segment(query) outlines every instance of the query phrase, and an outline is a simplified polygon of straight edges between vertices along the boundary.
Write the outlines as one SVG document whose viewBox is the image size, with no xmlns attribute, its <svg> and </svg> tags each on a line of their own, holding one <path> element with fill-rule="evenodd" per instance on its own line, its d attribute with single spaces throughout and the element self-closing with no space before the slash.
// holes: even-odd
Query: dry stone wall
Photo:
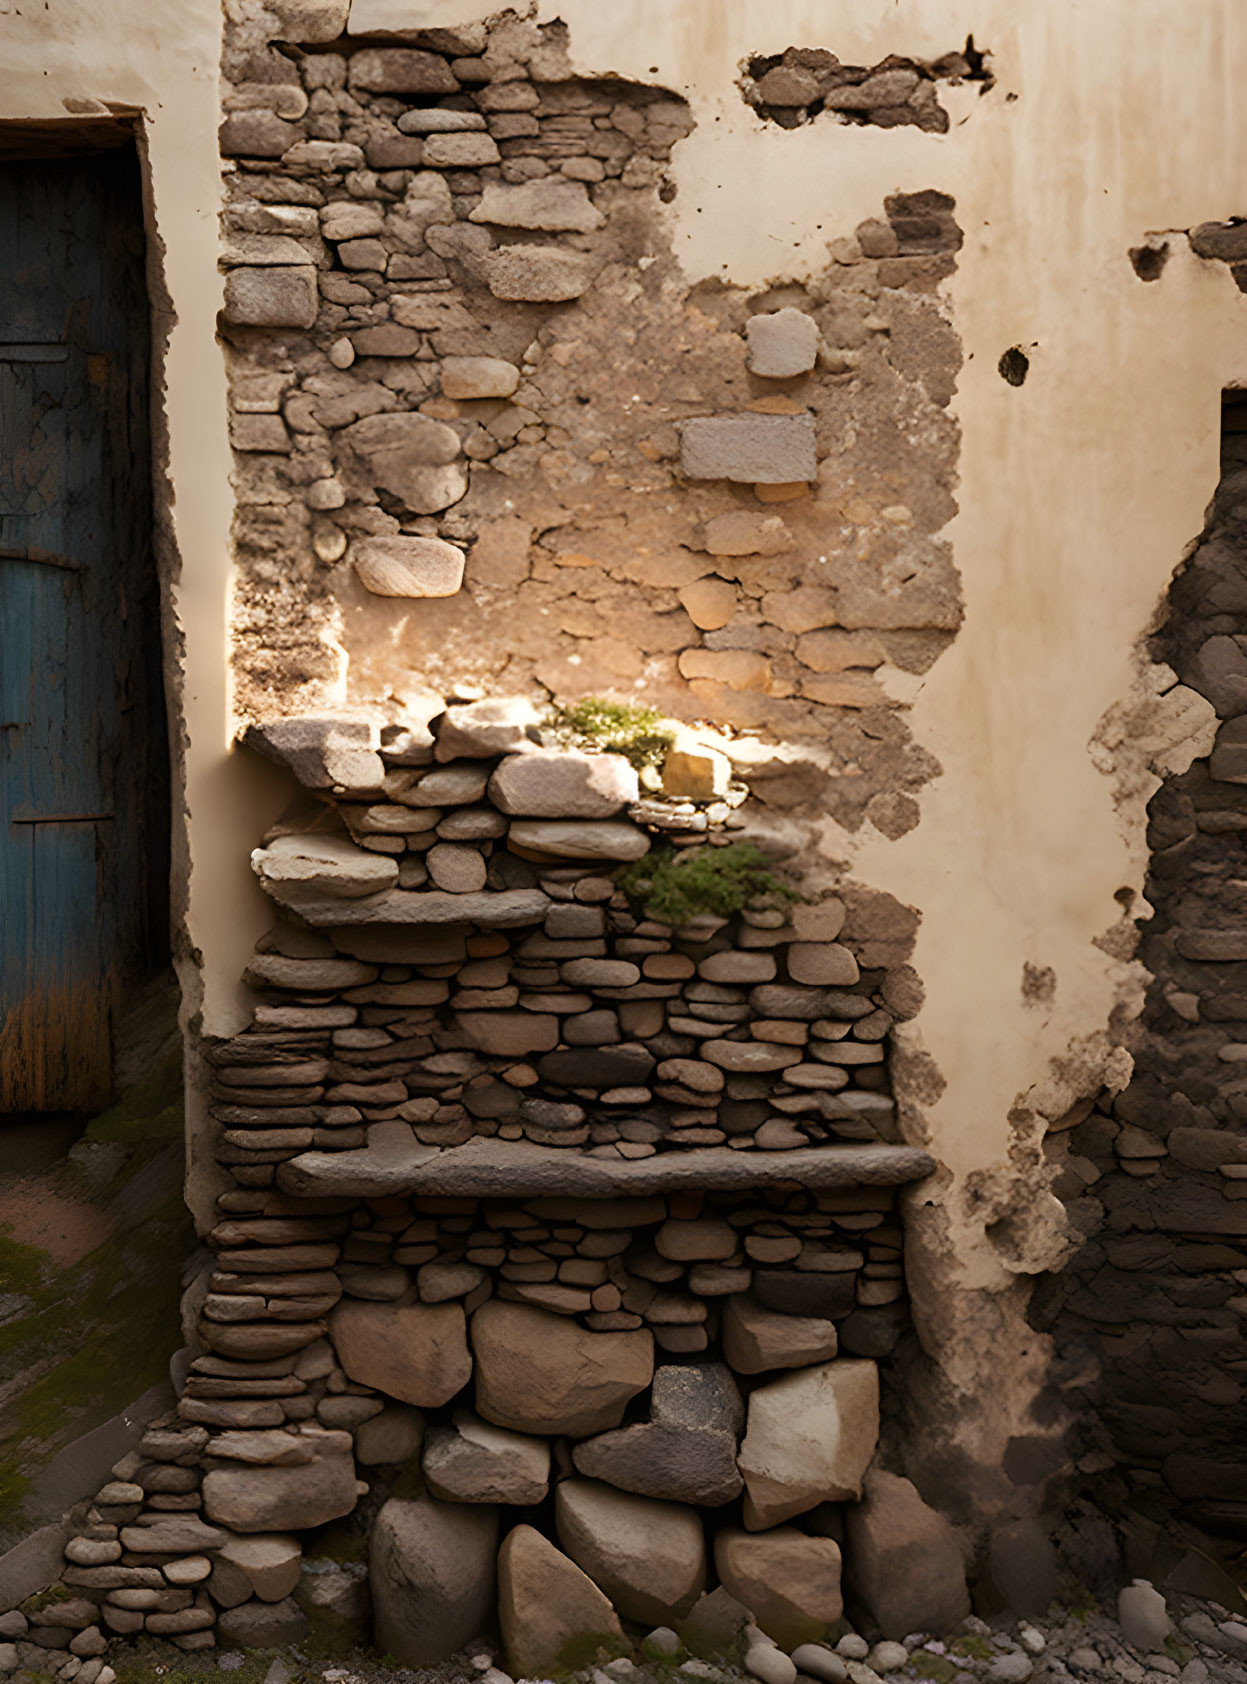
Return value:
<svg viewBox="0 0 1247 1684">
<path fill-rule="evenodd" d="M 299 721 L 254 728 L 250 740 L 290 762 L 323 800 L 309 815 L 297 805 L 252 858 L 267 893 L 299 920 L 273 929 L 245 974 L 264 999 L 251 1030 L 212 1052 L 221 1161 L 253 1167 L 292 1159 L 289 1176 L 318 1177 L 331 1190 L 340 1171 L 315 1155 L 418 1146 L 459 1147 L 476 1140 L 580 1149 L 608 1163 L 693 1147 L 791 1151 L 830 1141 L 897 1140 L 886 1058 L 889 1029 L 917 1003 L 903 948 L 877 969 L 867 924 L 834 895 L 808 899 L 768 870 L 747 836 L 744 786 L 730 787 L 729 756 L 688 732 L 667 750 L 660 779 L 685 794 L 641 796 L 637 772 L 623 755 L 560 748 L 529 703 L 516 699 L 448 707 L 426 726 L 375 732 L 365 721 Z M 698 902 L 747 848 L 757 861 L 740 912 L 727 917 Z M 695 887 L 680 925 L 650 917 L 645 898 L 665 870 Z"/>
</svg>

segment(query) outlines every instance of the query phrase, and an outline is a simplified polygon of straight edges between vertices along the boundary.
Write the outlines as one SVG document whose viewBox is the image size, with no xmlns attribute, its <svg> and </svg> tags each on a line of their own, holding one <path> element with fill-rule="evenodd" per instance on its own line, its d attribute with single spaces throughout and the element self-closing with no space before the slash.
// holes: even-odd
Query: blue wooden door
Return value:
<svg viewBox="0 0 1247 1684">
<path fill-rule="evenodd" d="M 148 329 L 139 180 L 132 150 L 71 159 L 0 162 L 0 1113 L 97 1110 L 111 1098 L 113 1041 L 119 998 L 158 946 L 150 872 L 161 856 L 154 793 L 164 759 L 156 586 L 151 560 L 149 438 L 147 412 Z"/>
</svg>

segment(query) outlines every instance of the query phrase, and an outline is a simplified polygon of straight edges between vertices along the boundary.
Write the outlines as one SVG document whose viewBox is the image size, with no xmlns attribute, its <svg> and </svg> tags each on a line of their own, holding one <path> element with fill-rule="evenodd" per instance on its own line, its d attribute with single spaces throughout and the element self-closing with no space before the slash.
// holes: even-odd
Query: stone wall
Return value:
<svg viewBox="0 0 1247 1684">
<path fill-rule="evenodd" d="M 609 1162 L 687 1148 L 803 1149 L 824 1140 L 898 1140 L 885 1048 L 894 1019 L 913 1015 L 918 996 L 902 943 L 872 941 L 869 898 L 818 894 L 821 875 L 811 862 L 778 876 L 751 837 L 746 787 L 731 780 L 732 742 L 713 733 L 672 732 L 645 800 L 626 756 L 559 746 L 559 729 L 522 698 L 461 705 L 371 731 L 367 721 L 293 721 L 252 729 L 251 740 L 287 760 L 322 802 L 296 803 L 252 859 L 265 890 L 297 919 L 272 930 L 245 975 L 265 999 L 251 1031 L 214 1050 L 214 1114 L 225 1130 L 218 1161 L 263 1166 L 303 1152 L 357 1152 L 384 1135 L 457 1148 L 475 1137 L 578 1149 Z M 333 1187 L 333 1164 L 316 1170 Z"/>
<path fill-rule="evenodd" d="M 1127 1034 L 1135 1071 L 1124 1091 L 1080 1104 L 1057 1124 L 1046 1145 L 1073 1228 L 1085 1242 L 1065 1270 L 1045 1282 L 1032 1311 L 1038 1326 L 1054 1331 L 1061 1360 L 1058 1375 L 1078 1408 L 1073 1435 L 1077 1466 L 1099 1481 L 1116 1513 L 1131 1511 L 1161 1523 L 1178 1518 L 1238 1549 L 1247 1531 L 1242 1332 L 1247 1256 L 1245 1085 L 1239 1068 L 1247 1053 L 1239 1038 L 1247 1007 L 1242 883 L 1247 682 L 1247 530 L 1243 500 L 1247 445 L 1241 394 L 1224 393 L 1222 474 L 1203 534 L 1175 578 L 1152 642 L 1153 657 L 1213 705 L 1220 721 L 1211 753 L 1165 781 L 1149 805 L 1150 867 L 1138 955 L 1149 974 L 1146 1006 Z"/>
<path fill-rule="evenodd" d="M 933 1167 L 902 1138 L 889 1072 L 889 1031 L 918 1010 L 922 991 L 908 963 L 917 914 L 858 882 L 818 842 L 825 821 L 895 839 L 917 823 L 915 793 L 938 769 L 904 724 L 909 699 L 960 623 L 959 585 L 940 531 L 951 513 L 956 433 L 946 413 L 960 354 L 938 290 L 962 241 L 947 194 L 896 191 L 858 231 L 831 228 L 819 277 L 765 287 L 688 283 L 673 252 L 671 148 L 693 130 L 689 106 L 659 86 L 573 71 L 566 27 L 516 17 L 390 38 L 345 34 L 346 4 L 283 4 L 231 10 L 224 39 L 222 321 L 234 465 L 233 685 L 247 739 L 303 789 L 252 856 L 257 879 L 282 912 L 243 976 L 256 1004 L 243 1033 L 198 1041 L 213 1081 L 209 1151 L 191 1157 L 192 1202 L 216 1193 L 215 1258 L 183 1306 L 191 1348 L 173 1365 L 180 1398 L 76 1519 L 58 1592 L 7 1618 L 0 1662 L 108 1683 L 105 1642 L 145 1631 L 193 1649 L 287 1638 L 330 1616 L 342 1638 L 373 1633 L 359 1576 L 315 1558 L 322 1527 L 347 1520 L 372 1560 L 377 1640 L 412 1662 L 438 1658 L 500 1617 L 517 1671 L 561 1665 L 594 1621 L 543 1635 L 528 1629 L 556 1583 L 593 1596 L 607 1637 L 625 1620 L 684 1619 L 717 1576 L 706 1642 L 733 1647 L 750 1619 L 787 1645 L 837 1629 L 848 1503 L 865 1538 L 854 1583 L 863 1619 L 894 1634 L 966 1612 L 960 1553 L 909 1485 L 872 1469 L 884 1370 L 907 1328 L 895 1191 Z M 564 707 L 589 694 L 649 707 L 660 748 L 636 762 L 568 737 Z M 933 1600 L 915 1610 L 889 1587 L 887 1530 L 898 1511 L 926 1525 L 950 1558 Z M 714 868 L 743 870 L 734 899 L 662 919 L 647 902 L 650 868 Z M 626 1528 L 670 1533 L 670 1577 L 611 1555 Z M 468 1602 L 440 1603 L 436 1560 L 456 1537 L 469 1549 Z"/>
<path fill-rule="evenodd" d="M 286 720 L 252 728 L 251 742 L 286 763 L 305 788 L 252 863 L 283 913 L 247 972 L 258 999 L 248 1030 L 210 1049 L 220 1191 L 209 1266 L 186 1301 L 195 1336 L 179 1367 L 180 1398 L 104 1485 L 67 1548 L 60 1598 L 30 1609 L 17 1661 L 62 1648 L 92 1671 L 109 1638 L 146 1632 L 191 1650 L 229 1643 L 365 1640 L 417 1667 L 439 1661 L 498 1623 L 516 1676 L 556 1670 L 627 1644 L 624 1625 L 676 1625 L 689 1648 L 729 1654 L 838 1636 L 847 1590 L 857 1619 L 890 1638 L 956 1623 L 969 1609 L 961 1556 L 950 1527 L 875 1459 L 893 1358 L 908 1329 L 896 1191 L 934 1168 L 926 1153 L 898 1143 L 884 1065 L 890 998 L 913 994 L 904 966 L 862 969 L 872 941 L 840 898 L 806 899 L 771 873 L 741 886 L 739 917 L 691 910 L 682 924 L 656 922 L 635 905 L 658 879 L 619 878 L 664 836 L 677 874 L 731 856 L 733 814 L 747 835 L 748 800 L 723 800 L 730 750 L 672 731 L 643 802 L 628 758 L 568 746 L 530 704 L 516 698 L 448 706 L 428 718 Z M 897 1564 L 917 1548 L 925 1564 L 917 1584 L 897 1584 Z M 335 1562 L 335 1522 L 369 1568 Z"/>
</svg>

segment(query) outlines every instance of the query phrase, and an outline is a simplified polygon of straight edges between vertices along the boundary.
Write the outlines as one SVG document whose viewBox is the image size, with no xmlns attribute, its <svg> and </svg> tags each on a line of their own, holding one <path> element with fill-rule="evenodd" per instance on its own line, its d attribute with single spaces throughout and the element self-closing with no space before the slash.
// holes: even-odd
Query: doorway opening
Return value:
<svg viewBox="0 0 1247 1684">
<path fill-rule="evenodd" d="M 154 555 L 150 401 L 151 334 L 140 162 L 132 128 L 109 122 L 0 131 L 0 1121 L 11 1140 L 35 1122 L 64 1136 L 109 1105 L 125 1079 L 127 1006 L 151 1013 L 170 960 L 170 782 L 158 574 Z"/>
</svg>

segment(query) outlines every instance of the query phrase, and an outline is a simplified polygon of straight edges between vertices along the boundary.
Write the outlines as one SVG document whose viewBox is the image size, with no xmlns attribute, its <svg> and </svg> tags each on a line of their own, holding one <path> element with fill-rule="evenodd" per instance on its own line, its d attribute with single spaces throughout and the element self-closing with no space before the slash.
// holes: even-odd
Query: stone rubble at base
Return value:
<svg viewBox="0 0 1247 1684">
<path fill-rule="evenodd" d="M 1028 1620 L 967 1618 L 939 1638 L 924 1632 L 907 1633 L 902 1641 L 868 1641 L 842 1620 L 843 1634 L 784 1653 L 753 1626 L 744 1626 L 738 1645 L 689 1651 L 671 1626 L 637 1627 L 632 1654 L 612 1659 L 603 1651 L 592 1665 L 558 1675 L 573 1684 L 767 1684 L 877 1684 L 880 1678 L 936 1684 L 1064 1684 L 1070 1680 L 1118 1684 L 1239 1684 L 1247 1667 L 1247 1625 L 1216 1604 L 1183 1597 L 1175 1602 L 1175 1628 L 1165 1648 L 1153 1650 L 1131 1644 L 1120 1624 L 1105 1611 L 1071 1613 L 1055 1603 L 1044 1616 Z M 34 1644 L 24 1615 L 0 1615 L 0 1673 L 18 1679 L 34 1675 L 93 1684 L 113 1684 L 113 1668 Z M 323 1679 L 329 1684 L 410 1684 L 412 1673 L 364 1651 L 347 1648 L 335 1661 L 313 1660 L 295 1643 L 267 1663 L 266 1684 Z M 422 1675 L 437 1684 L 531 1684 L 506 1668 L 506 1655 L 490 1640 L 478 1638 Z M 154 1673 L 186 1666 L 185 1658 L 158 1640 L 142 1651 Z M 209 1659 L 206 1676 L 228 1675 L 246 1664 L 242 1651 L 226 1648 Z"/>
</svg>

